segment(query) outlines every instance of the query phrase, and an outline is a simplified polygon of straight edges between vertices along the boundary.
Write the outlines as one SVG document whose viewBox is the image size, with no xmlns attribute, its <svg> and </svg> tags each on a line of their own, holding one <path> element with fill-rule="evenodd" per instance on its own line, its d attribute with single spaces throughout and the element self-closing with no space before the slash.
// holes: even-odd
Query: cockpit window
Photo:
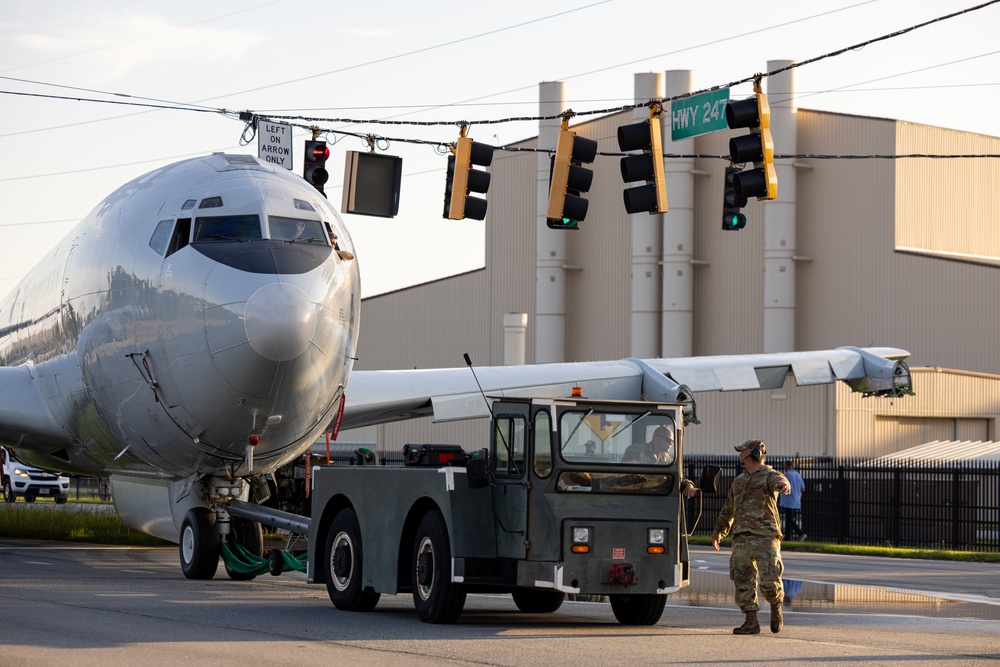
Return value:
<svg viewBox="0 0 1000 667">
<path fill-rule="evenodd" d="M 271 239 L 293 242 L 303 242 L 313 244 L 329 245 L 329 240 L 321 221 L 277 216 L 269 216 L 268 221 Z"/>
<path fill-rule="evenodd" d="M 218 196 L 204 198 L 199 205 L 199 209 L 215 208 L 222 207 L 224 204 L 222 198 Z"/>
<path fill-rule="evenodd" d="M 234 216 L 196 217 L 193 243 L 225 241 L 249 241 L 262 239 L 259 215 L 232 215 Z"/>
<path fill-rule="evenodd" d="M 303 200 L 294 199 L 294 205 L 296 209 L 311 211 L 315 210 L 311 204 Z"/>
<path fill-rule="evenodd" d="M 157 225 L 149 241 L 149 246 L 162 256 L 167 247 L 170 237 L 174 222 L 173 220 L 162 220 Z"/>
</svg>

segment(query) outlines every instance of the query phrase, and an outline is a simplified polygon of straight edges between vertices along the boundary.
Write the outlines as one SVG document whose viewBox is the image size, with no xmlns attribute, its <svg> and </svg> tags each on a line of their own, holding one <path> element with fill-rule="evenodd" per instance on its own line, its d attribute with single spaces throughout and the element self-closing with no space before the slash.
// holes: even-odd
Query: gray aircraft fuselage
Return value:
<svg viewBox="0 0 1000 667">
<path fill-rule="evenodd" d="M 350 372 L 357 338 L 361 284 L 356 260 L 342 259 L 331 244 L 330 231 L 341 249 L 353 250 L 345 225 L 325 198 L 296 175 L 244 156 L 215 154 L 173 164 L 130 181 L 102 201 L 0 304 L 0 366 L 28 367 L 40 397 L 25 398 L 26 406 L 40 399 L 51 415 L 32 430 L 4 426 L 0 438 L 16 446 L 36 465 L 86 474 L 121 474 L 176 479 L 199 474 L 248 473 L 247 447 L 254 439 L 253 472 L 272 470 L 298 455 L 332 422 Z"/>
</svg>

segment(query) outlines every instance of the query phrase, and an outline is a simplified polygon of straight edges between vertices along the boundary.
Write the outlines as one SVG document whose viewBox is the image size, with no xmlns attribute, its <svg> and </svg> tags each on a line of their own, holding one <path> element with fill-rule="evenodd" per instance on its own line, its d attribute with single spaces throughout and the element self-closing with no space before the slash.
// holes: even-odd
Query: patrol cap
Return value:
<svg viewBox="0 0 1000 667">
<path fill-rule="evenodd" d="M 762 440 L 756 439 L 750 439 L 735 447 L 734 448 L 737 452 L 741 452 L 745 450 L 756 446 L 760 448 L 762 454 L 766 453 L 766 446 Z"/>
</svg>

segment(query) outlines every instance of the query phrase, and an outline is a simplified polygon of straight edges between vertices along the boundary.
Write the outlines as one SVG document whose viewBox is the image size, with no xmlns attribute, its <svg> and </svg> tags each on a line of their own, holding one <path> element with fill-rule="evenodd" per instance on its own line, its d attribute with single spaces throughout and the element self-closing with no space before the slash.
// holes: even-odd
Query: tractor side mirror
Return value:
<svg viewBox="0 0 1000 667">
<path fill-rule="evenodd" d="M 721 467 L 713 465 L 704 465 L 698 487 L 704 493 L 711 493 L 713 494 L 718 492 L 718 484 L 721 474 Z"/>
</svg>

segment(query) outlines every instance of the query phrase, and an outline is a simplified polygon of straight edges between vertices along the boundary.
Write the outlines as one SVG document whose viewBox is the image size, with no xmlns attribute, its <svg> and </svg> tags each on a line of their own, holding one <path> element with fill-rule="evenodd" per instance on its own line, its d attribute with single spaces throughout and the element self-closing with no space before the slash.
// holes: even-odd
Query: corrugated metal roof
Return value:
<svg viewBox="0 0 1000 667">
<path fill-rule="evenodd" d="M 992 441 L 951 440 L 951 441 L 936 440 L 875 459 L 870 463 L 883 464 L 901 463 L 908 461 L 937 462 L 945 461 L 950 462 L 979 461 L 1000 461 L 1000 442 Z"/>
</svg>

